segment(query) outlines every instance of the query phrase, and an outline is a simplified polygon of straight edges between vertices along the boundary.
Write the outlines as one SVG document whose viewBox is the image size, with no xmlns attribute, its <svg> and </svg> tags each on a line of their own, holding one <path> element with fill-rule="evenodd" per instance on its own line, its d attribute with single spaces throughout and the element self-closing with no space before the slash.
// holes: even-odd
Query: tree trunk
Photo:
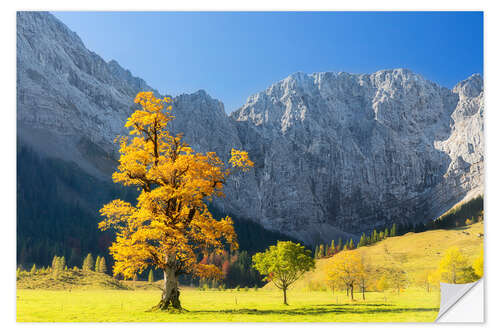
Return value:
<svg viewBox="0 0 500 333">
<path fill-rule="evenodd" d="M 362 290 L 362 297 L 364 301 L 365 299 L 365 288 L 363 285 Z"/>
<path fill-rule="evenodd" d="M 354 288 L 352 283 L 350 287 L 351 297 L 352 302 L 354 300 L 353 291 Z"/>
<path fill-rule="evenodd" d="M 288 305 L 287 300 L 287 298 L 286 294 L 287 288 L 283 288 L 283 299 L 284 305 Z"/>
<path fill-rule="evenodd" d="M 162 310 L 175 309 L 180 310 L 182 309 L 179 298 L 180 294 L 178 287 L 178 283 L 176 274 L 174 269 L 167 267 L 164 271 L 164 279 L 162 297 L 160 302 L 152 309 Z"/>
</svg>

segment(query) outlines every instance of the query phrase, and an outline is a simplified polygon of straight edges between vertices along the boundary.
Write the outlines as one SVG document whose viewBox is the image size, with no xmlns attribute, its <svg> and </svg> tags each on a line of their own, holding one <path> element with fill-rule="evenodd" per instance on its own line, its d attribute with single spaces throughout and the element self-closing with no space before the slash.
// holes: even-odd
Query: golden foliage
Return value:
<svg viewBox="0 0 500 333">
<path fill-rule="evenodd" d="M 474 261 L 472 266 L 475 274 L 478 278 L 481 278 L 483 276 L 484 272 L 484 249 L 481 249 L 481 251 L 479 257 Z"/>
<path fill-rule="evenodd" d="M 115 260 L 114 275 L 122 274 L 126 278 L 133 278 L 136 273 L 140 273 L 150 266 L 154 266 L 159 269 L 174 268 L 177 275 L 185 272 L 210 277 L 220 276 L 217 267 L 198 264 L 197 254 L 209 251 L 221 252 L 227 243 L 235 250 L 238 246 L 231 218 L 215 219 L 208 210 L 206 202 L 214 196 L 223 196 L 223 184 L 235 168 L 246 171 L 254 165 L 246 152 L 233 149 L 231 158 L 229 162 L 234 168 L 226 167 L 214 152 L 196 153 L 183 140 L 181 135 L 171 135 L 167 130 L 167 125 L 173 118 L 170 98 L 156 98 L 152 92 L 139 92 L 134 101 L 142 107 L 135 111 L 126 122 L 125 127 L 130 129 L 129 136 L 119 137 L 120 155 L 118 170 L 113 174 L 113 181 L 124 185 L 137 187 L 140 192 L 135 206 L 120 199 L 115 200 L 105 205 L 99 212 L 106 218 L 98 225 L 101 230 L 112 229 L 116 230 L 116 239 L 109 249 Z"/>
<path fill-rule="evenodd" d="M 343 285 L 347 288 L 353 288 L 354 284 L 359 283 L 360 279 L 365 278 L 366 270 L 365 272 L 364 261 L 358 251 L 343 251 L 335 255 L 335 259 L 327 269 L 326 275 L 328 283 Z"/>
<path fill-rule="evenodd" d="M 467 273 L 468 261 L 466 257 L 462 251 L 458 247 L 454 246 L 449 248 L 445 253 L 439 265 L 439 270 L 441 274 L 442 281 L 449 283 L 462 283 L 466 281 L 462 281 Z"/>
</svg>

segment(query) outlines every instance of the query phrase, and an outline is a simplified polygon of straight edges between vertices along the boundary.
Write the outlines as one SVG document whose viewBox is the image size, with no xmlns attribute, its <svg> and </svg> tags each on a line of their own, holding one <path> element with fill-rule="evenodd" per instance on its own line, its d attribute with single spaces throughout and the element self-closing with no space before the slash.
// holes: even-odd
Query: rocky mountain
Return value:
<svg viewBox="0 0 500 333">
<path fill-rule="evenodd" d="M 396 69 L 361 75 L 337 73 L 294 74 L 249 98 L 243 106 L 228 116 L 222 103 L 202 91 L 173 97 L 175 119 L 171 125 L 171 131 L 184 133 L 186 140 L 197 150 L 214 151 L 224 159 L 228 158 L 231 148 L 246 149 L 257 166 L 249 174 L 233 176 L 226 188 L 227 198 L 215 201 L 217 209 L 225 213 L 259 223 L 267 229 L 281 232 L 308 242 L 328 241 L 340 235 L 351 236 L 375 227 L 394 223 L 418 223 L 434 217 L 465 197 L 483 191 L 483 84 L 480 75 L 471 76 L 451 90 L 437 85 L 408 70 Z M 147 90 L 157 92 L 114 61 L 106 62 L 96 54 L 86 49 L 79 37 L 51 14 L 39 12 L 18 12 L 17 17 L 17 120 L 19 144 L 30 147 L 43 156 L 75 163 L 85 173 L 102 181 L 110 181 L 117 157 L 114 137 L 124 133 L 123 124 L 134 109 L 133 98 L 137 92 Z"/>
<path fill-rule="evenodd" d="M 256 176 L 261 200 L 259 220 L 268 228 L 281 230 L 311 241 L 328 239 L 339 230 L 356 234 L 374 227 L 382 227 L 393 221 L 405 223 L 420 223 L 436 217 L 466 196 L 481 193 L 483 180 L 483 85 L 481 76 L 475 75 L 460 83 L 452 90 L 441 87 L 408 70 L 396 69 L 361 75 L 337 73 L 294 74 L 249 98 L 244 106 L 234 112 L 231 116 L 236 125 L 244 148 L 256 162 Z"/>
</svg>

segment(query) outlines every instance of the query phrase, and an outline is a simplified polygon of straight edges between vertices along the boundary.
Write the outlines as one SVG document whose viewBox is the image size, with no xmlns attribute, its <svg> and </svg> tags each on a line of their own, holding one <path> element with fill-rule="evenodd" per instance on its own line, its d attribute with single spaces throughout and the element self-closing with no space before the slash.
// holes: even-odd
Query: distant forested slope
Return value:
<svg viewBox="0 0 500 333">
<path fill-rule="evenodd" d="M 49 266 L 54 255 L 65 256 L 68 267 L 80 266 L 86 253 L 105 256 L 109 263 L 108 248 L 114 234 L 108 232 L 100 232 L 96 227 L 101 218 L 98 212 L 102 205 L 116 198 L 134 202 L 138 192 L 133 188 L 129 188 L 97 179 L 87 174 L 75 164 L 61 160 L 43 157 L 25 145 L 18 144 L 17 151 L 17 264 L 29 268 L 34 262 L 39 266 Z M 252 221 L 243 220 L 233 216 L 241 250 L 252 254 L 263 249 L 279 240 L 288 240 L 291 238 L 278 233 L 267 230 Z M 222 215 L 212 207 L 212 211 L 215 216 Z"/>
</svg>

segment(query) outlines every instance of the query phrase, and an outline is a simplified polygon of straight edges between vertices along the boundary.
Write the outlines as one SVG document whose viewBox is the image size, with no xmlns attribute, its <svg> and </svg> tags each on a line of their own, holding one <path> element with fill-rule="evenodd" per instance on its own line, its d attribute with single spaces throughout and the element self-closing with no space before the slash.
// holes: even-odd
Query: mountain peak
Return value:
<svg viewBox="0 0 500 333">
<path fill-rule="evenodd" d="M 475 73 L 470 76 L 466 79 L 458 83 L 453 89 L 453 91 L 461 94 L 465 96 L 473 98 L 478 96 L 482 92 L 484 88 L 483 83 L 483 78 L 481 74 Z"/>
</svg>

